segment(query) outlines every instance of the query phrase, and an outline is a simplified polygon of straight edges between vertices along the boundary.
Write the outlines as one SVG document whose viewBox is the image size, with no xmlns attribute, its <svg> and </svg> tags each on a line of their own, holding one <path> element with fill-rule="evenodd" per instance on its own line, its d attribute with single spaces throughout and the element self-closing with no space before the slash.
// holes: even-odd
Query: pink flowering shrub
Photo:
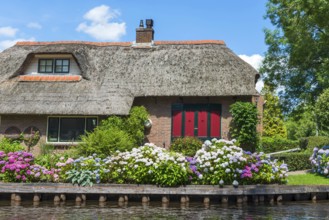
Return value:
<svg viewBox="0 0 329 220">
<path fill-rule="evenodd" d="M 2 181 L 9 182 L 28 182 L 51 181 L 58 181 L 58 170 L 54 169 L 49 170 L 43 167 L 38 165 L 34 165 L 34 158 L 32 154 L 24 151 L 10 152 L 7 154 L 0 150 L 0 168 L 1 172 L 0 176 Z"/>
</svg>

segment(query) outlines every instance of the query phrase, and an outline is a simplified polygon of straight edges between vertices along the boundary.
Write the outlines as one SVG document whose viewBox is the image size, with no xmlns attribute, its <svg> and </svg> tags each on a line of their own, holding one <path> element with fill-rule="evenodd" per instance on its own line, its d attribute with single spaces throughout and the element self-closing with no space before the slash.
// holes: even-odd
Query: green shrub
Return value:
<svg viewBox="0 0 329 220">
<path fill-rule="evenodd" d="M 6 138 L 2 138 L 0 142 L 0 151 L 4 151 L 5 153 L 12 152 L 21 151 L 25 150 L 25 147 L 21 145 L 19 141 L 15 140 L 8 139 Z"/>
<path fill-rule="evenodd" d="M 94 132 L 90 133 L 86 136 L 82 136 L 82 143 L 78 145 L 78 150 L 80 154 L 85 155 L 91 155 L 95 153 L 101 157 L 105 157 L 113 153 L 118 150 L 120 151 L 131 150 L 135 146 L 130 136 L 130 135 L 116 127 L 111 127 L 105 130 L 101 128 L 96 128 Z"/>
<path fill-rule="evenodd" d="M 307 142 L 307 147 L 305 149 L 309 152 L 313 152 L 313 150 L 315 147 L 322 148 L 324 146 L 329 145 L 329 137 L 325 136 L 311 136 L 306 138 L 308 143 Z M 305 144 L 304 142 L 303 145 L 301 147 L 303 146 L 304 148 Z M 304 141 L 305 143 L 305 141 L 303 138 L 302 142 Z"/>
<path fill-rule="evenodd" d="M 310 153 L 308 152 L 291 152 L 293 153 L 288 153 L 276 155 L 272 155 L 271 158 L 276 159 L 283 161 L 288 165 L 289 171 L 303 170 L 310 169 L 312 168 L 311 164 L 309 160 L 310 156 Z"/>
<path fill-rule="evenodd" d="M 139 146 L 143 144 L 144 138 L 144 124 L 145 122 L 148 118 L 148 113 L 145 107 L 141 106 L 136 106 L 131 109 L 128 117 L 126 117 L 112 116 L 106 119 L 101 122 L 100 129 L 105 130 L 110 129 L 114 127 L 119 129 L 125 132 L 129 135 L 134 146 Z"/>
<path fill-rule="evenodd" d="M 259 144 L 259 138 L 257 132 L 256 127 L 258 123 L 258 116 L 257 109 L 255 105 L 249 102 L 236 102 L 230 106 L 230 112 L 232 115 L 232 120 L 230 130 L 230 132 L 233 138 L 237 139 L 243 149 L 252 151 L 253 153 Z"/>
<path fill-rule="evenodd" d="M 59 162 L 59 158 L 62 156 L 59 154 L 41 154 L 35 158 L 35 164 L 37 164 L 48 169 L 50 169 L 56 166 L 56 163 Z"/>
<path fill-rule="evenodd" d="M 55 150 L 55 146 L 50 144 L 46 144 L 44 143 L 40 145 L 40 153 L 41 155 L 45 155 L 52 154 Z"/>
<path fill-rule="evenodd" d="M 261 140 L 261 149 L 264 153 L 268 153 L 280 151 L 287 150 L 299 147 L 299 143 L 298 141 L 290 140 L 280 137 L 262 137 Z"/>
<path fill-rule="evenodd" d="M 173 142 L 170 147 L 170 150 L 181 153 L 186 156 L 188 156 L 193 157 L 200 148 L 201 148 L 202 144 L 202 143 L 198 138 L 194 137 L 184 137 L 182 138 L 176 138 Z"/>
<path fill-rule="evenodd" d="M 111 116 L 105 120 L 103 120 L 99 126 L 92 132 L 86 135 L 82 136 L 82 142 L 77 147 L 78 152 L 83 155 L 90 155 L 96 153 L 101 157 L 105 157 L 118 150 L 121 151 L 129 150 L 142 144 L 144 139 L 144 123 L 148 118 L 148 114 L 145 107 L 136 106 L 131 109 L 129 116 L 125 117 Z"/>
</svg>

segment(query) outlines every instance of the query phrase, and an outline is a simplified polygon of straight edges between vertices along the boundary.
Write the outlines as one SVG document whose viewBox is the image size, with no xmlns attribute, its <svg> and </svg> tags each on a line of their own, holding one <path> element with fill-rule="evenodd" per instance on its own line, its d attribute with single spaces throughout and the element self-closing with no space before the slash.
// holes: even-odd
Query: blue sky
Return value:
<svg viewBox="0 0 329 220">
<path fill-rule="evenodd" d="M 17 40 L 48 41 L 74 40 L 91 41 L 135 41 L 135 29 L 139 24 L 140 19 L 152 18 L 154 20 L 155 40 L 224 40 L 230 49 L 257 68 L 266 50 L 263 29 L 271 27 L 269 21 L 264 19 L 266 0 L 166 0 L 162 1 L 150 0 L 56 0 L 52 1 L 36 0 L 12 0 L 1 2 L 0 13 L 0 51 L 14 44 Z"/>
</svg>

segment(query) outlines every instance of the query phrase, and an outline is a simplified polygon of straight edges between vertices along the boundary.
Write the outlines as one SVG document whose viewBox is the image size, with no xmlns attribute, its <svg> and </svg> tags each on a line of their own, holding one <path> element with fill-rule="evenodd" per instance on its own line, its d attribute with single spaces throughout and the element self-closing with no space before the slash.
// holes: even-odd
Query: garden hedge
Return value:
<svg viewBox="0 0 329 220">
<path fill-rule="evenodd" d="M 311 163 L 309 159 L 311 155 L 310 154 L 309 152 L 292 152 L 290 153 L 286 153 L 282 154 L 274 155 L 271 156 L 271 159 L 278 159 L 279 161 L 283 161 L 288 165 L 289 171 L 304 170 L 310 169 L 312 168 Z"/>
<path fill-rule="evenodd" d="M 299 143 L 298 141 L 290 140 L 280 137 L 262 137 L 261 140 L 262 149 L 261 150 L 265 153 L 270 153 L 280 151 L 287 150 L 299 147 Z"/>
<path fill-rule="evenodd" d="M 300 141 L 300 147 L 303 149 L 307 150 L 309 152 L 313 152 L 313 150 L 315 147 L 322 148 L 324 146 L 325 146 L 329 145 L 329 137 L 325 136 L 312 136 L 305 138 L 301 138 Z"/>
</svg>

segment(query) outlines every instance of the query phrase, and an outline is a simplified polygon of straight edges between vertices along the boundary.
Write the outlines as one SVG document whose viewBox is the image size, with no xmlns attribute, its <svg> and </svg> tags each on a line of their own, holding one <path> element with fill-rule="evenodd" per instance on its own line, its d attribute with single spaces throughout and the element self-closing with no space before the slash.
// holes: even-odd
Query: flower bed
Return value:
<svg viewBox="0 0 329 220">
<path fill-rule="evenodd" d="M 198 151 L 194 157 L 186 157 L 179 153 L 168 151 L 153 144 L 145 144 L 145 145 L 126 152 L 117 152 L 105 158 L 100 158 L 95 154 L 91 156 L 74 159 L 65 157 L 58 157 L 58 162 L 55 167 L 48 169 L 34 163 L 34 159 L 31 154 L 24 152 L 16 152 L 7 154 L 0 152 L 1 161 L 0 166 L 3 181 L 12 182 L 37 182 L 41 181 L 56 182 L 69 182 L 83 186 L 95 183 L 124 183 L 153 184 L 161 186 L 174 186 L 190 184 L 230 185 L 249 184 L 254 184 L 285 183 L 288 169 L 286 165 L 275 161 L 271 161 L 264 153 L 256 153 L 252 154 L 234 145 L 234 141 L 230 141 L 213 139 L 212 141 L 206 141 Z"/>
<path fill-rule="evenodd" d="M 313 151 L 313 153 L 310 159 L 312 166 L 312 172 L 319 173 L 317 174 L 323 175 L 329 177 L 329 149 L 320 149 L 316 147 L 315 147 Z"/>
</svg>

